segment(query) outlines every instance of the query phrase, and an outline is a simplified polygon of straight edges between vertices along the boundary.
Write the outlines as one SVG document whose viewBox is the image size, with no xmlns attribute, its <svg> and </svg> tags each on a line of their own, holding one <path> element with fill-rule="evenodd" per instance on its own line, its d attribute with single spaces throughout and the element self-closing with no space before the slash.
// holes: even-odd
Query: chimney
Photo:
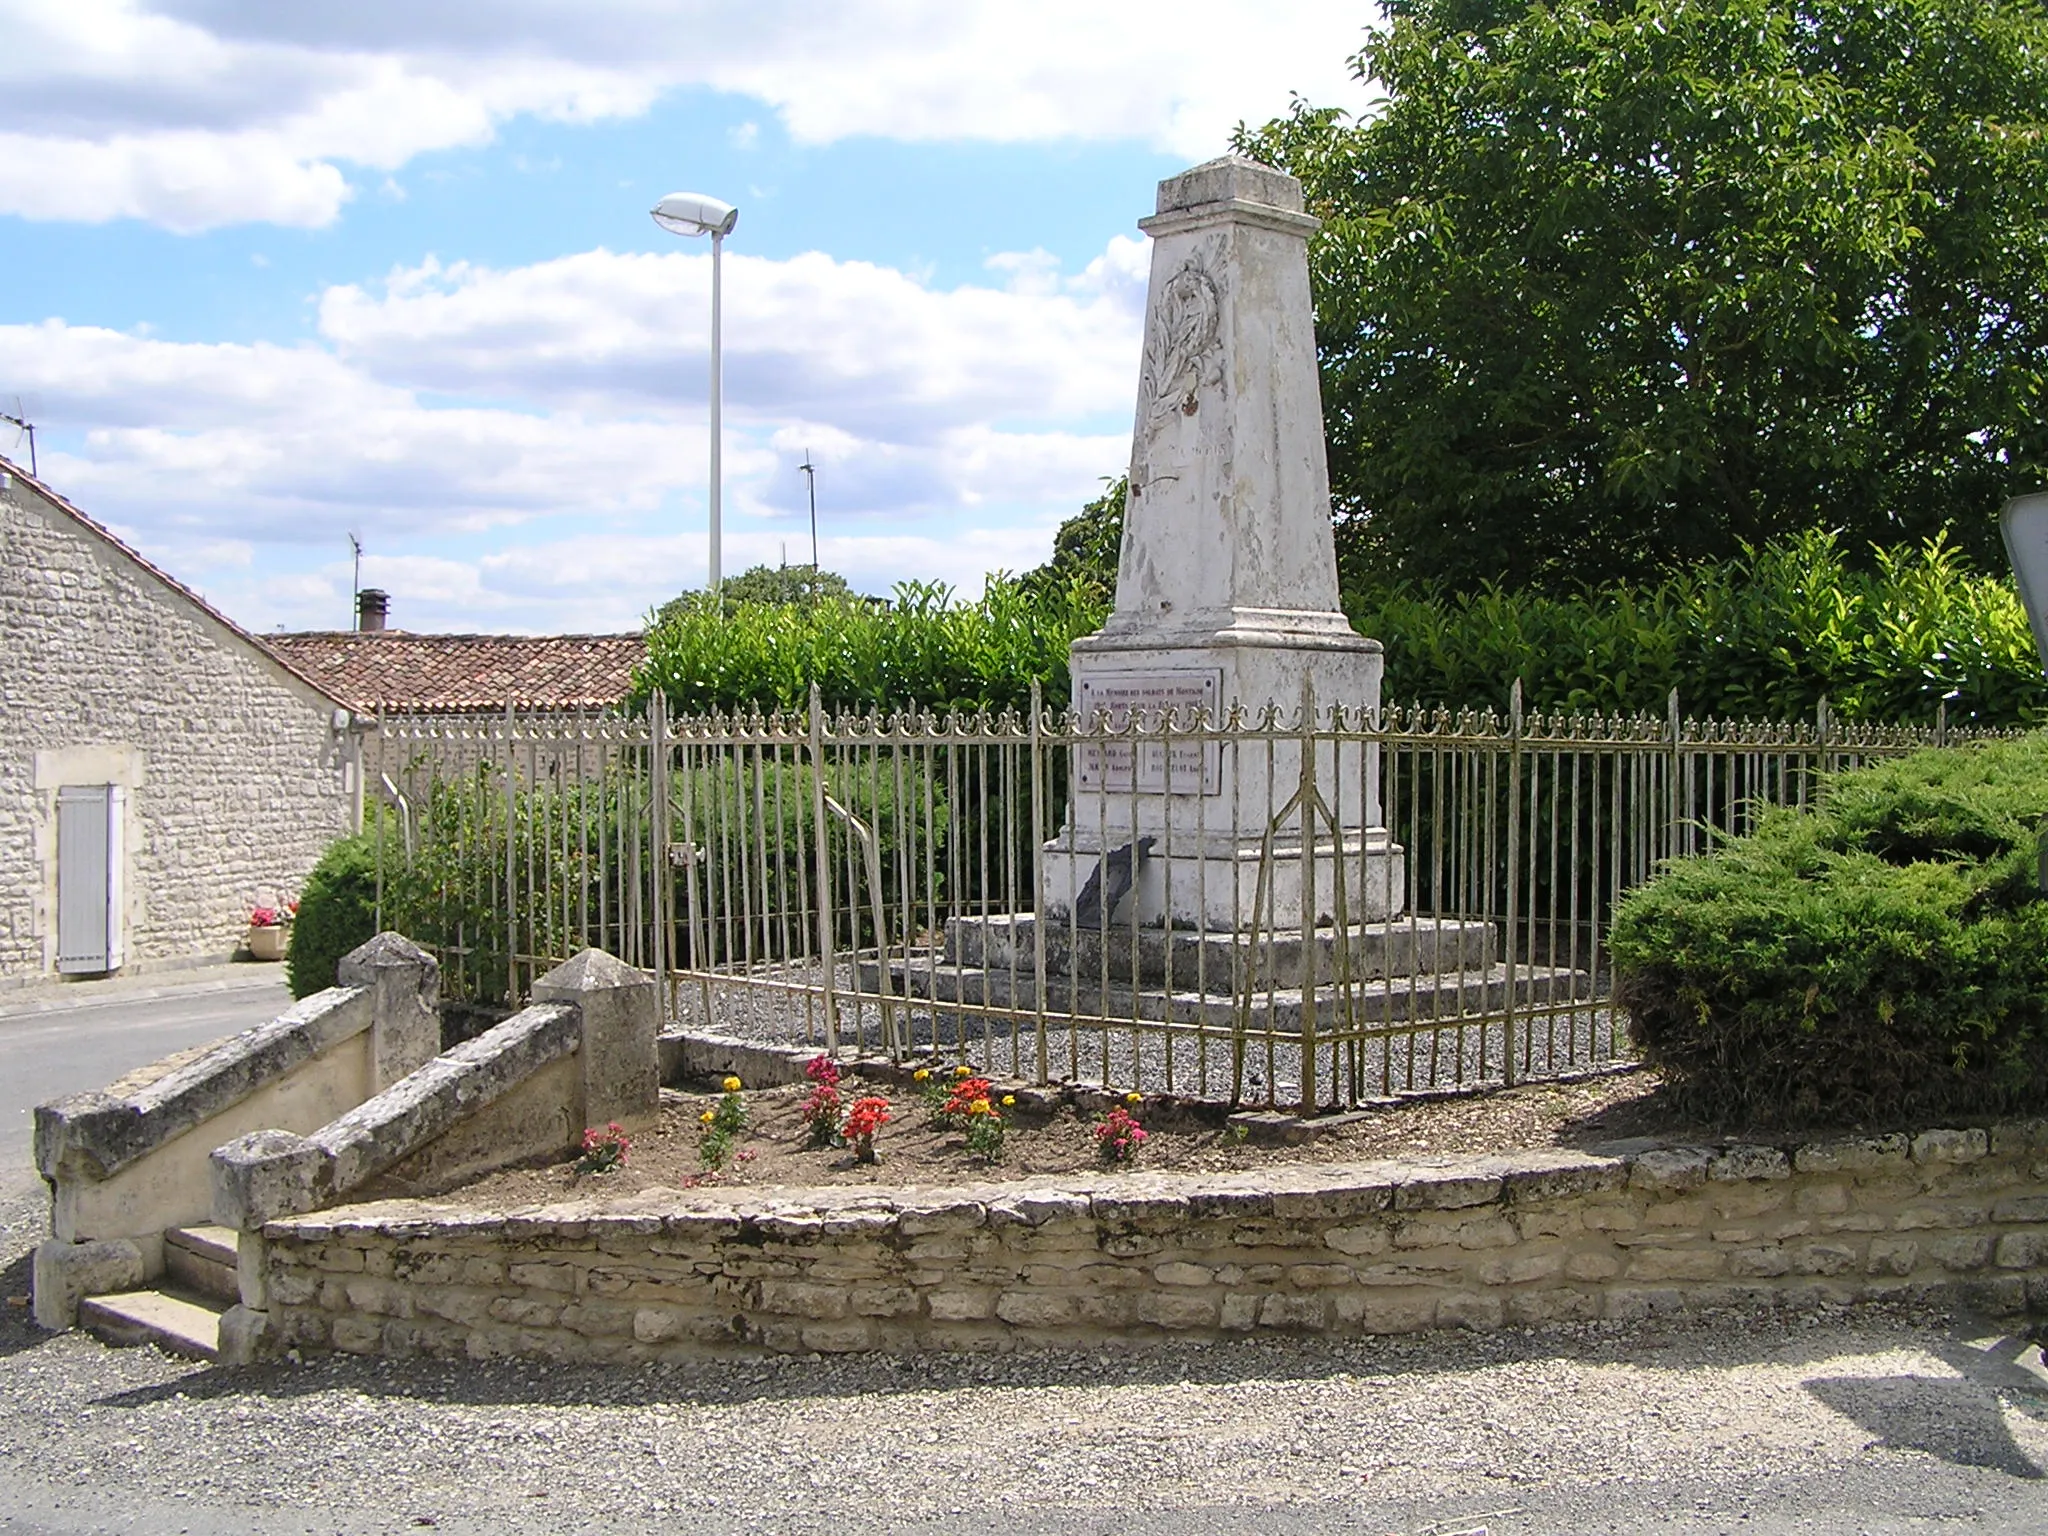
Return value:
<svg viewBox="0 0 2048 1536">
<path fill-rule="evenodd" d="M 357 629 L 361 632 L 373 632 L 382 631 L 386 628 L 389 603 L 388 595 L 383 589 L 360 589 L 357 600 Z"/>
</svg>

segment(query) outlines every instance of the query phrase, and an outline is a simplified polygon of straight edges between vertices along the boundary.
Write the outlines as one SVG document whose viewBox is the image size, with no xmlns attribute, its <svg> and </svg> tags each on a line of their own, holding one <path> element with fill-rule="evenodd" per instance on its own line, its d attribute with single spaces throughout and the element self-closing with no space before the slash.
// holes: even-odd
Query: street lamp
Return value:
<svg viewBox="0 0 2048 1536">
<path fill-rule="evenodd" d="M 721 450 L 722 446 L 721 265 L 722 240 L 737 225 L 738 209 L 718 199 L 696 193 L 676 193 L 663 197 L 651 211 L 655 223 L 675 234 L 689 236 L 712 236 L 712 291 L 711 314 L 709 559 L 708 585 L 714 609 L 720 608 L 721 568 Z"/>
</svg>

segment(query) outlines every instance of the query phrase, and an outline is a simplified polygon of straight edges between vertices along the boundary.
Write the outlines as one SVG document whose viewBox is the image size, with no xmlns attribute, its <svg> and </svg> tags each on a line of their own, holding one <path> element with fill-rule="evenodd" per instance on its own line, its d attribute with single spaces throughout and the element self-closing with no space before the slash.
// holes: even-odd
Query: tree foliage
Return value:
<svg viewBox="0 0 2048 1536">
<path fill-rule="evenodd" d="M 1046 564 L 1025 573 L 1019 582 L 1030 592 L 1067 590 L 1078 581 L 1097 592 L 1105 603 L 1113 601 L 1118 571 L 1128 483 L 1126 474 L 1106 481 L 1104 494 L 1087 503 L 1075 517 L 1064 520 L 1056 532 L 1052 558 Z"/>
<path fill-rule="evenodd" d="M 807 565 L 774 567 L 759 565 L 721 582 L 721 601 L 726 608 L 750 605 L 774 607 L 811 605 L 826 599 L 847 599 L 853 596 L 849 581 L 839 573 Z M 652 617 L 651 624 L 659 624 L 689 609 L 708 607 L 709 591 L 695 588 L 659 606 Z"/>
<path fill-rule="evenodd" d="M 1995 509 L 2048 469 L 2048 14 L 2030 0 L 1389 0 L 1390 21 L 1354 63 L 1385 94 L 1381 110 L 1359 123 L 1298 101 L 1290 116 L 1238 135 L 1238 149 L 1296 173 L 1324 226 L 1311 256 L 1340 547 L 1350 576 L 1549 583 L 1665 571 L 1811 526 L 1843 528 L 1851 548 L 1918 543 L 1945 529 L 1972 560 L 1996 560 Z"/>
</svg>

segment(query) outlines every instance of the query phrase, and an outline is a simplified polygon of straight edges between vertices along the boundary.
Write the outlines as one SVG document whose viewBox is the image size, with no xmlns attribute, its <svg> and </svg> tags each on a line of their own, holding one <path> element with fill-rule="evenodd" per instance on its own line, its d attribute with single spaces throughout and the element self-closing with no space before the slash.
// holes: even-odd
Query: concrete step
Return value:
<svg viewBox="0 0 2048 1536">
<path fill-rule="evenodd" d="M 195 1300 L 162 1291 L 139 1291 L 86 1298 L 79 1305 L 79 1325 L 108 1343 L 121 1346 L 153 1344 L 171 1353 L 208 1362 L 217 1359 L 221 1310 Z"/>
<path fill-rule="evenodd" d="M 211 1225 L 169 1229 L 164 1233 L 166 1268 L 174 1284 L 208 1299 L 231 1305 L 239 1300 L 238 1259 L 238 1234 L 232 1229 Z"/>
<path fill-rule="evenodd" d="M 1267 934 L 1254 944 L 1250 934 L 1118 927 L 1102 930 L 1054 920 L 1045 930 L 1048 973 L 1128 981 L 1210 992 L 1229 993 L 1242 975 L 1256 976 L 1258 984 L 1300 989 L 1306 977 L 1305 957 L 1312 956 L 1318 980 L 1327 983 L 1335 973 L 1339 938 L 1332 929 L 1311 930 L 1306 946 L 1300 929 Z M 1407 917 L 1390 921 L 1354 925 L 1345 932 L 1343 948 L 1352 977 L 1362 980 L 1488 972 L 1496 962 L 1496 927 L 1487 921 L 1453 918 Z M 944 960 L 985 970 L 1032 972 L 1036 962 L 1036 918 L 1030 912 L 949 918 L 945 926 Z"/>
</svg>

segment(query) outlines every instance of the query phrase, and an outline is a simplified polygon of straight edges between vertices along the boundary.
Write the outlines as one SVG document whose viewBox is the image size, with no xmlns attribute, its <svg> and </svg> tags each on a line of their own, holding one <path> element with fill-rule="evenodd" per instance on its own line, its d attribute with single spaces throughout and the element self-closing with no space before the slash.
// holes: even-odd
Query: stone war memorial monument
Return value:
<svg viewBox="0 0 2048 1536">
<path fill-rule="evenodd" d="M 1243 158 L 1216 159 L 1161 184 L 1156 215 L 1140 224 L 1154 242 L 1115 607 L 1101 631 L 1072 645 L 1073 707 L 1084 726 L 1103 712 L 1120 725 L 1131 714 L 1259 721 L 1269 706 L 1288 722 L 1304 708 L 1376 711 L 1382 672 L 1381 645 L 1356 633 L 1340 610 L 1306 243 L 1317 227 L 1295 178 Z M 1299 807 L 1272 826 L 1303 783 L 1298 733 L 1267 752 L 1192 741 L 1080 747 L 1075 758 L 1068 823 L 1046 853 L 1044 911 L 1071 914 L 1104 858 L 1127 846 L 1138 923 L 1232 930 L 1252 919 L 1263 860 L 1271 890 L 1259 921 L 1281 931 L 1335 916 L 1340 880 L 1351 920 L 1397 916 L 1404 884 L 1398 852 L 1379 823 L 1377 753 L 1324 746 L 1311 777 L 1333 818 L 1320 826 Z M 1305 906 L 1305 873 L 1316 896 Z"/>
<path fill-rule="evenodd" d="M 1395 1019 L 1450 1019 L 1500 1001 L 1510 982 L 1490 921 L 1412 913 L 1405 852 L 1384 826 L 1378 720 L 1383 663 L 1380 642 L 1356 633 L 1340 609 L 1306 244 L 1317 225 L 1293 176 L 1231 156 L 1163 181 L 1155 215 L 1140 224 L 1154 241 L 1115 606 L 1101 630 L 1072 644 L 1073 714 L 1063 820 L 1041 849 L 1037 911 L 949 917 L 942 951 L 892 967 L 907 997 L 1101 1020 L 1096 1071 L 1119 1071 L 1109 1039 L 1119 1020 L 1164 1029 L 1132 1032 L 1129 1050 L 1172 1052 L 1174 1029 L 1230 1029 L 1232 1097 L 1255 1086 L 1241 1046 L 1256 1032 L 1270 1089 L 1313 1102 L 1332 1031 L 1359 1033 Z M 1517 997 L 1548 995 L 1572 973 L 1523 964 L 1511 980 Z"/>
</svg>

